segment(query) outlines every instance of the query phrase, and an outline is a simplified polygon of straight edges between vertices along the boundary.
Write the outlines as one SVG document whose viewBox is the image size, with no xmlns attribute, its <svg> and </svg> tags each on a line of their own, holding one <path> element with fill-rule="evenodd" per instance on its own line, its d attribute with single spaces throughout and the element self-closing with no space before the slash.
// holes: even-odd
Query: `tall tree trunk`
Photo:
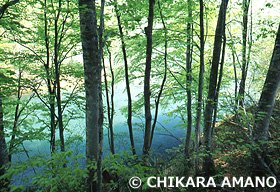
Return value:
<svg viewBox="0 0 280 192">
<path fill-rule="evenodd" d="M 7 167 L 5 167 L 9 162 L 10 156 L 9 158 L 8 151 L 8 150 L 5 138 L 4 126 L 3 117 L 3 111 L 2 100 L 1 87 L 0 90 L 0 177 L 5 174 L 6 170 Z M 0 8 L 0 18 L 1 20 L 5 12 L 10 6 L 14 5 L 19 2 L 19 0 L 15 0 L 13 1 L 9 1 L 5 4 L 3 4 Z M 9 185 L 10 181 L 7 179 L 1 179 L 0 182 L 0 189 L 4 191 L 5 190 L 9 191 Z"/>
<path fill-rule="evenodd" d="M 99 100 L 99 104 L 98 108 L 99 112 L 99 123 L 100 121 L 99 129 L 99 140 L 98 151 L 97 170 L 97 191 L 100 192 L 102 191 L 102 181 L 103 177 L 102 175 L 103 171 L 102 167 L 103 147 L 103 121 L 104 117 L 103 110 L 102 93 L 102 89 L 101 72 L 102 69 L 100 69 L 99 84 L 98 90 Z M 98 31 L 99 45 L 98 49 L 99 48 L 98 52 L 99 54 L 99 62 L 100 62 L 99 66 L 102 68 L 101 60 L 103 57 L 103 48 L 105 41 L 103 43 L 103 39 L 104 19 L 104 14 L 105 4 L 105 0 L 101 0 L 100 17 Z"/>
<path fill-rule="evenodd" d="M 109 59 L 111 74 L 112 78 L 111 89 L 111 96 L 110 98 L 109 95 L 109 89 L 108 85 L 106 68 L 105 66 L 104 59 L 102 59 L 103 61 L 104 80 L 105 85 L 105 89 L 107 108 L 107 114 L 109 126 L 108 131 L 108 139 L 110 150 L 112 154 L 115 154 L 114 141 L 113 123 L 114 109 L 114 103 L 113 99 L 114 93 L 114 76 L 112 68 L 111 52 L 109 51 L 108 47 L 107 47 L 109 55 Z M 110 99 L 111 97 L 111 102 L 110 104 Z"/>
<path fill-rule="evenodd" d="M 242 42 L 242 75 L 239 88 L 239 92 L 238 96 L 239 100 L 239 104 L 242 108 L 244 105 L 244 101 L 245 87 L 247 75 L 248 66 L 249 64 L 249 60 L 247 60 L 247 42 L 248 24 L 248 16 L 250 0 L 243 0 L 243 7 L 242 5 L 243 11 L 243 19 Z"/>
<path fill-rule="evenodd" d="M 222 56 L 220 64 L 219 77 L 217 86 L 216 95 L 214 101 L 214 112 L 211 133 L 211 138 L 212 140 L 214 135 L 216 122 L 217 117 L 218 101 L 219 97 L 219 93 L 222 81 L 223 72 L 223 68 L 225 59 L 226 43 L 226 37 L 224 32 L 223 37 L 223 45 Z M 212 141 L 211 142 L 212 144 Z"/>
<path fill-rule="evenodd" d="M 15 144 L 14 142 L 16 137 L 17 131 L 17 125 L 19 117 L 19 108 L 20 104 L 19 102 L 21 98 L 21 82 L 22 72 L 19 68 L 19 73 L 17 89 L 17 101 L 15 111 L 14 118 L 14 122 L 12 132 L 9 148 L 9 162 L 13 161 L 12 160 L 12 151 L 15 146 Z"/>
<path fill-rule="evenodd" d="M 114 111 L 115 111 L 114 108 L 114 82 L 115 80 L 114 73 L 112 65 L 112 58 L 111 53 L 108 49 L 109 55 L 110 68 L 111 74 L 111 79 L 112 77 L 111 84 L 111 115 L 110 119 L 111 121 L 110 125 L 111 124 L 110 128 L 111 132 L 110 130 L 111 138 L 110 136 L 112 148 L 113 154 L 115 153 L 114 144 L 114 136 L 113 127 Z"/>
<path fill-rule="evenodd" d="M 2 98 L 1 91 L 0 93 L 0 176 L 4 175 L 6 171 L 6 167 L 5 166 L 9 161 L 9 159 L 7 147 L 5 139 L 4 130 L 3 115 Z M 9 181 L 6 179 L 1 179 L 0 182 L 0 189 L 7 189 L 8 192 L 8 189 Z"/>
<path fill-rule="evenodd" d="M 102 192 L 102 184 L 100 181 L 102 180 L 102 176 L 100 173 L 102 169 L 100 162 L 102 158 L 100 160 L 100 152 L 102 156 L 102 142 L 103 120 L 101 82 L 101 69 L 102 71 L 100 52 L 98 44 L 98 32 L 97 19 L 95 5 L 95 0 L 79 0 L 80 12 L 80 25 L 82 44 L 83 53 L 84 69 L 85 89 L 86 93 L 86 151 L 87 165 L 91 165 L 93 161 L 97 161 L 97 177 L 97 185 L 94 184 L 93 179 L 95 170 L 89 167 L 89 174 L 87 180 L 87 191 L 95 191 Z M 103 26 L 100 26 L 103 30 Z"/>
<path fill-rule="evenodd" d="M 212 62 L 211 73 L 210 71 L 209 87 L 207 101 L 205 110 L 204 115 L 204 133 L 203 137 L 204 143 L 204 154 L 205 152 L 203 159 L 203 174 L 208 177 L 215 174 L 215 169 L 214 164 L 211 153 L 212 151 L 212 136 L 211 132 L 212 124 L 213 108 L 216 95 L 217 78 L 218 74 L 218 70 L 220 59 L 222 42 L 222 38 L 224 33 L 225 28 L 226 12 L 227 8 L 228 0 L 222 0 L 217 23 L 215 35 L 213 55 Z"/>
<path fill-rule="evenodd" d="M 253 141 L 256 146 L 253 148 L 258 148 L 261 150 L 257 150 L 253 153 L 252 153 L 254 169 L 253 170 L 253 176 L 265 176 L 265 173 L 269 173 L 270 165 L 268 162 L 267 152 L 268 142 L 267 144 L 268 138 L 268 132 L 270 121 L 271 116 L 277 94 L 279 89 L 280 81 L 280 24 L 279 26 L 276 38 L 275 45 L 268 72 L 266 78 L 260 98 L 258 106 L 256 113 L 253 131 Z M 264 165 L 267 164 L 267 166 Z"/>
<path fill-rule="evenodd" d="M 55 94 L 54 89 L 53 91 L 50 84 L 49 86 L 49 92 L 50 90 L 49 97 L 50 106 L 51 118 L 51 132 L 50 149 L 50 150 L 52 154 L 55 150 L 55 135 L 56 129 L 55 131 L 56 125 L 55 120 L 56 122 L 55 106 Z"/>
<path fill-rule="evenodd" d="M 143 153 L 143 157 L 145 162 L 148 163 L 149 152 L 150 148 L 151 128 L 151 121 L 152 119 L 150 105 L 150 94 L 151 96 L 150 87 L 150 78 L 151 66 L 152 46 L 152 34 L 153 26 L 154 10 L 155 0 L 149 0 L 149 8 L 148 25 L 149 26 L 145 27 L 145 32 L 147 37 L 146 56 L 145 74 L 144 81 L 144 95 L 145 115 L 145 129 L 144 138 Z"/>
<path fill-rule="evenodd" d="M 204 4 L 203 0 L 201 0 L 199 1 L 200 5 L 200 65 L 199 80 L 198 93 L 198 97 L 197 112 L 196 117 L 195 136 L 195 150 L 194 164 L 196 172 L 197 174 L 199 170 L 199 168 L 198 170 L 199 164 L 199 157 L 198 159 L 199 152 L 200 132 L 201 117 L 202 105 L 203 88 L 204 68 Z"/>
<path fill-rule="evenodd" d="M 156 100 L 155 103 L 156 107 L 155 108 L 155 115 L 152 126 L 152 130 L 150 140 L 150 147 L 152 144 L 153 138 L 158 116 L 159 106 L 161 96 L 163 91 L 167 76 L 167 54 L 168 49 L 167 48 L 168 44 L 167 35 L 167 29 L 164 20 L 160 3 L 160 0 L 158 0 L 158 5 L 160 13 L 160 15 L 164 30 L 164 36 L 165 40 L 164 49 L 164 76 L 162 80 L 161 87 Z"/>
<path fill-rule="evenodd" d="M 46 73 L 47 84 L 49 96 L 49 100 L 50 108 L 49 106 L 50 111 L 51 121 L 50 132 L 51 130 L 50 149 L 51 153 L 53 153 L 55 150 L 55 129 L 56 125 L 55 120 L 56 120 L 55 107 L 55 95 L 56 85 L 52 86 L 52 83 L 50 71 L 50 56 L 49 37 L 48 30 L 47 11 L 47 1 L 45 0 L 44 3 L 44 18 L 45 30 L 44 28 L 46 55 L 46 61 L 44 64 L 44 66 Z"/>
<path fill-rule="evenodd" d="M 128 102 L 128 113 L 127 122 L 129 130 L 129 133 L 132 150 L 133 155 L 137 154 L 136 153 L 136 152 L 133 135 L 132 120 L 132 100 L 130 86 L 129 77 L 129 73 L 127 56 L 125 44 L 124 39 L 123 28 L 122 28 L 120 16 L 119 11 L 117 4 L 117 1 L 115 0 L 114 7 L 115 5 L 115 10 L 117 18 L 119 30 L 121 38 L 122 49 L 124 62 L 125 68 L 125 78 L 127 94 Z"/>
<path fill-rule="evenodd" d="M 192 38 L 192 24 L 190 20 L 192 19 L 192 9 L 191 0 L 189 0 L 187 1 L 188 7 L 188 20 L 189 20 L 187 24 L 187 42 L 186 61 L 186 68 L 187 72 L 186 79 L 187 101 L 187 115 L 188 119 L 187 124 L 186 138 L 185 143 L 185 154 L 187 159 L 189 158 L 190 154 L 190 146 L 192 127 L 192 94 L 191 94 L 192 72 L 191 66 L 192 60 L 192 52 L 191 48 Z"/>
<path fill-rule="evenodd" d="M 60 77 L 60 64 L 58 60 L 58 56 L 59 52 L 60 44 L 58 41 L 58 37 L 59 33 L 58 28 L 58 22 L 60 15 L 61 4 L 61 0 L 59 0 L 58 11 L 55 21 L 55 33 L 54 52 L 54 57 L 55 73 L 56 93 L 57 106 L 58 120 L 59 129 L 60 141 L 60 145 L 61 151 L 65 151 L 64 138 L 64 131 L 63 120 L 61 102 L 61 96 Z"/>
</svg>

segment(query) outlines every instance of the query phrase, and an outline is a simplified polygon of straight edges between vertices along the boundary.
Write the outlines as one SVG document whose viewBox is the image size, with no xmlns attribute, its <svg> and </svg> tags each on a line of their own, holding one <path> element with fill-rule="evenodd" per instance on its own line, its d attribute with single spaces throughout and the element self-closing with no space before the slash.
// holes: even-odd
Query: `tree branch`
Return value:
<svg viewBox="0 0 280 192">
<path fill-rule="evenodd" d="M 13 5 L 14 5 L 19 2 L 19 0 L 15 0 L 13 1 L 9 1 L 0 8 L 0 20 L 2 18 L 4 14 L 8 7 L 12 6 Z"/>
</svg>

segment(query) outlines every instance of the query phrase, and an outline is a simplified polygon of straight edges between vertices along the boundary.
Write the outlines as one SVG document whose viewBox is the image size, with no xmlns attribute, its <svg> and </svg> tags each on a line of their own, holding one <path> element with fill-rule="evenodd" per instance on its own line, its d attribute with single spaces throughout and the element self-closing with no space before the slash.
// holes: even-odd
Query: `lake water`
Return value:
<svg viewBox="0 0 280 192">
<path fill-rule="evenodd" d="M 175 138 L 182 139 L 185 135 L 185 130 L 181 129 L 173 129 L 179 123 L 179 119 L 175 118 L 167 122 L 168 117 L 164 115 L 164 110 L 160 109 L 159 112 L 157 128 L 155 131 L 151 148 L 151 157 L 156 154 L 167 155 L 166 149 L 170 149 L 173 147 L 177 147 L 182 143 Z M 127 105 L 127 100 L 126 91 L 124 90 L 125 84 L 120 82 L 115 88 L 115 96 L 114 100 L 115 104 L 114 127 L 115 151 L 117 153 L 130 150 L 130 143 L 128 127 L 126 122 L 126 118 L 120 111 L 121 108 Z M 68 127 L 72 133 L 65 131 L 65 140 L 71 136 L 78 135 L 82 137 L 84 141 L 82 142 L 75 142 L 70 145 L 70 149 L 74 151 L 75 154 L 85 154 L 85 118 L 70 120 Z M 28 150 L 28 154 L 30 157 L 38 155 L 50 154 L 50 144 L 48 140 L 42 141 L 32 140 L 34 141 L 24 141 L 23 143 L 26 150 Z M 144 126 L 139 126 L 140 124 L 144 125 L 144 119 L 134 118 L 132 119 L 134 126 L 134 137 L 137 154 L 141 155 L 142 151 L 144 134 Z M 29 168 L 19 174 L 13 176 L 13 185 L 25 184 L 21 179 L 26 176 L 30 178 L 34 173 L 33 169 Z M 27 155 L 23 151 L 23 153 L 14 154 L 12 157 L 12 162 L 22 162 L 28 159 Z M 104 157 L 109 154 L 108 133 L 107 128 L 104 128 Z M 133 86 L 131 91 L 133 100 L 136 100 L 136 95 L 142 90 L 142 86 Z M 38 123 L 34 123 L 33 127 L 39 128 L 43 124 Z M 83 159 L 80 163 L 83 168 L 86 165 Z M 58 132 L 57 130 L 56 136 L 57 140 L 59 137 Z M 41 102 L 35 98 L 33 102 Z M 80 115 L 84 116 L 83 111 Z M 103 98 L 104 104 L 105 102 L 105 98 Z M 168 132 L 172 133 L 172 137 Z M 174 106 L 170 105 L 170 107 L 176 107 Z"/>
<path fill-rule="evenodd" d="M 169 118 L 162 114 L 167 111 L 160 109 L 159 112 L 158 122 L 153 141 L 151 150 L 158 153 L 163 154 L 167 154 L 165 150 L 177 146 L 182 143 L 175 138 L 179 139 L 185 137 L 185 130 L 181 129 L 173 129 L 176 124 L 178 124 L 179 120 L 177 117 L 168 122 L 165 121 Z M 115 105 L 114 126 L 114 130 L 115 148 L 116 152 L 118 152 L 126 150 L 130 150 L 130 144 L 128 128 L 126 121 L 126 118 L 120 111 L 121 108 L 127 105 L 127 97 L 124 83 L 118 83 L 115 87 L 115 94 L 114 101 Z M 32 156 L 42 154 L 50 154 L 50 146 L 49 141 L 38 141 L 25 141 L 24 146 L 29 152 L 29 156 Z M 140 124 L 144 125 L 144 119 L 134 118 L 132 120 L 134 125 L 134 133 L 135 145 L 137 150 L 137 154 L 142 154 L 143 141 L 144 135 L 144 126 L 138 126 Z M 65 131 L 65 135 L 66 139 L 72 135 L 77 135 L 81 136 L 85 140 L 85 118 L 70 120 L 68 127 L 72 133 Z M 79 154 L 85 154 L 85 142 L 76 142 L 73 146 L 72 144 L 70 148 Z M 104 128 L 104 156 L 109 153 L 108 134 L 107 136 L 108 131 L 107 128 Z M 13 162 L 24 161 L 29 157 L 24 153 L 12 155 Z M 138 85 L 131 88 L 132 95 L 132 99 L 136 101 L 136 96 L 142 91 L 143 87 Z M 166 131 L 161 127 L 165 127 L 168 131 L 172 133 L 173 137 Z M 57 130 L 56 136 L 57 140 L 59 137 L 58 132 Z M 35 123 L 34 126 L 43 126 Z M 103 98 L 104 103 L 105 105 L 105 98 Z M 106 112 L 104 115 L 107 116 Z M 144 115 L 144 109 L 143 112 Z"/>
</svg>

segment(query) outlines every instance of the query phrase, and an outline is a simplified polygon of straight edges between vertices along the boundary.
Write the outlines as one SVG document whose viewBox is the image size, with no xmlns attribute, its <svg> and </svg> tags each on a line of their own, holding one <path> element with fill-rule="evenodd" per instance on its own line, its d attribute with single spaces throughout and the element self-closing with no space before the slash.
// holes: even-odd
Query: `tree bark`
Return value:
<svg viewBox="0 0 280 192">
<path fill-rule="evenodd" d="M 112 154 L 115 154 L 114 141 L 113 123 L 114 111 L 114 103 L 113 99 L 114 93 L 114 76 L 112 68 L 111 52 L 109 51 L 108 47 L 107 47 L 109 55 L 109 59 L 111 74 L 112 78 L 111 89 L 111 96 L 110 98 L 109 95 L 109 90 L 108 85 L 106 68 L 105 66 L 104 59 L 102 59 L 103 61 L 103 67 L 104 77 L 105 89 L 107 108 L 107 114 L 109 126 L 108 129 L 108 139 L 110 150 Z M 111 102 L 110 104 L 110 99 L 111 97 Z"/>
<path fill-rule="evenodd" d="M 164 76 L 162 80 L 161 87 L 156 100 L 155 103 L 156 107 L 155 108 L 155 115 L 152 126 L 151 130 L 150 145 L 152 145 L 153 138 L 154 134 L 154 131 L 156 126 L 158 115 L 160 100 L 164 87 L 166 81 L 167 75 L 167 54 L 168 48 L 167 50 L 168 45 L 167 36 L 167 29 L 164 20 L 161 7 L 160 4 L 160 0 L 158 0 L 158 4 L 160 15 L 164 30 L 164 36 L 165 40 L 164 47 Z"/>
<path fill-rule="evenodd" d="M 12 160 L 12 151 L 15 146 L 14 142 L 16 137 L 17 131 L 17 127 L 19 116 L 20 116 L 19 112 L 19 108 L 20 104 L 19 102 L 21 98 L 21 82 L 22 72 L 20 68 L 18 71 L 19 73 L 17 89 L 17 101 L 15 111 L 14 120 L 14 124 L 13 126 L 11 138 L 9 148 L 9 162 L 13 161 Z"/>
<path fill-rule="evenodd" d="M 119 11 L 117 6 L 117 2 L 116 0 L 114 5 L 115 7 L 116 17 L 117 15 L 118 26 L 121 38 L 122 49 L 124 62 L 125 68 L 125 77 L 126 87 L 128 102 L 128 113 L 127 122 L 129 130 L 129 133 L 132 150 L 133 155 L 137 154 L 136 153 L 136 149 L 135 148 L 133 132 L 132 123 L 132 100 L 130 86 L 129 77 L 129 73 L 127 56 L 125 44 L 124 39 L 123 28 L 122 28 L 120 16 Z"/>
<path fill-rule="evenodd" d="M 115 85 L 114 81 L 115 81 L 114 73 L 112 65 L 112 57 L 110 52 L 108 48 L 109 56 L 110 67 L 111 75 L 111 79 L 112 77 L 111 84 L 111 115 L 110 119 L 111 123 L 110 122 L 111 126 L 110 129 L 112 130 L 110 131 L 111 137 L 111 142 L 113 154 L 115 153 L 114 142 L 114 136 L 113 127 L 114 111 L 115 111 L 114 106 L 114 83 Z"/>
<path fill-rule="evenodd" d="M 211 133 L 211 140 L 213 138 L 215 130 L 216 121 L 217 117 L 218 103 L 219 97 L 219 93 L 222 81 L 223 72 L 223 68 L 225 59 L 226 43 L 226 37 L 224 32 L 223 37 L 223 45 L 222 56 L 220 64 L 219 77 L 217 86 L 216 95 L 214 101 L 214 112 L 212 126 Z M 212 140 L 210 141 L 212 144 Z"/>
<path fill-rule="evenodd" d="M 194 165 L 196 172 L 197 174 L 199 170 L 199 157 L 198 159 L 199 152 L 200 132 L 201 117 L 202 107 L 203 88 L 204 68 L 204 4 L 203 0 L 201 0 L 199 1 L 200 7 L 200 68 L 199 77 L 198 96 L 198 100 L 196 117 L 195 136 L 195 150 Z"/>
<path fill-rule="evenodd" d="M 52 154 L 55 150 L 55 130 L 56 126 L 55 119 L 56 121 L 55 106 L 55 95 L 56 85 L 53 85 L 52 82 L 50 71 L 50 53 L 49 38 L 48 29 L 47 10 L 46 12 L 47 6 L 47 1 L 45 0 L 44 3 L 45 8 L 44 6 L 45 11 L 44 12 L 44 21 L 45 27 L 44 25 L 45 38 L 46 58 L 46 63 L 45 61 L 44 66 L 46 73 L 46 79 L 48 89 L 49 97 L 49 102 L 50 108 L 49 106 L 51 119 L 50 125 L 51 123 L 50 129 L 51 133 L 50 137 L 50 150 Z"/>
<path fill-rule="evenodd" d="M 61 4 L 61 0 L 59 0 L 58 8 L 58 12 L 56 16 L 54 24 L 55 24 L 55 33 L 54 52 L 54 56 L 55 74 L 56 92 L 57 108 L 58 118 L 58 122 L 60 141 L 60 145 L 61 151 L 65 151 L 64 136 L 64 132 L 63 119 L 61 103 L 61 96 L 60 77 L 60 64 L 58 60 L 58 56 L 59 52 L 60 44 L 58 41 L 58 37 L 59 33 L 58 28 L 58 22 L 60 15 Z"/>
<path fill-rule="evenodd" d="M 267 152 L 268 142 L 267 144 L 268 138 L 268 132 L 270 121 L 271 116 L 277 94 L 279 89 L 280 81 L 280 24 L 279 26 L 276 38 L 275 45 L 269 68 L 263 88 L 260 98 L 257 111 L 256 112 L 254 125 L 253 132 L 253 141 L 256 146 L 253 148 L 258 148 L 261 150 L 257 150 L 252 153 L 253 161 L 253 176 L 264 176 L 268 171 L 270 164 L 268 161 Z M 268 167 L 264 167 L 264 163 L 267 163 Z"/>
<path fill-rule="evenodd" d="M 8 1 L 6 4 L 2 5 L 1 9 L 0 7 L 0 20 L 2 18 L 4 14 L 8 7 L 12 6 L 13 5 L 14 5 L 19 2 L 19 0 L 15 0 L 13 1 Z"/>
<path fill-rule="evenodd" d="M 85 85 L 86 97 L 86 151 L 87 165 L 91 165 L 94 161 L 98 162 L 98 168 L 98 182 L 96 187 L 94 184 L 93 179 L 95 170 L 89 167 L 89 174 L 87 180 L 87 191 L 102 191 L 102 183 L 99 183 L 103 176 L 100 176 L 100 169 L 103 169 L 100 166 L 100 152 L 102 152 L 102 143 L 99 143 L 102 141 L 101 134 L 103 127 L 103 116 L 102 109 L 99 107 L 102 106 L 101 77 L 101 69 L 102 71 L 100 52 L 98 44 L 98 29 L 97 24 L 95 4 L 95 0 L 79 0 L 80 12 L 80 25 L 82 45 L 83 52 L 84 72 Z"/>
<path fill-rule="evenodd" d="M 3 117 L 3 111 L 2 100 L 1 87 L 0 90 L 0 176 L 4 175 L 6 173 L 6 169 L 5 165 L 9 163 L 9 159 L 8 150 L 5 138 L 4 126 Z M 8 7 L 15 4 L 19 2 L 19 0 L 15 0 L 13 1 L 9 1 L 5 4 L 1 6 L 0 11 L 0 18 L 1 20 L 3 16 Z M 0 189 L 1 189 L 9 191 L 9 180 L 5 179 L 1 179 L 0 182 Z"/>
<path fill-rule="evenodd" d="M 9 162 L 8 150 L 7 147 L 5 139 L 4 131 L 3 116 L 2 98 L 1 91 L 0 94 L 0 176 L 4 175 L 7 167 L 5 167 Z M 6 179 L 1 179 L 0 182 L 0 189 L 6 189 L 8 190 L 9 181 Z"/>
<path fill-rule="evenodd" d="M 103 170 L 102 167 L 103 147 L 103 122 L 104 116 L 103 111 L 102 92 L 102 88 L 101 71 L 102 69 L 100 69 L 99 74 L 100 72 L 99 79 L 98 89 L 99 103 L 98 107 L 99 113 L 99 132 L 98 136 L 99 136 L 98 150 L 97 169 L 97 191 L 100 192 L 102 191 Z M 100 62 L 99 66 L 102 68 L 102 64 L 101 64 L 103 56 L 103 48 L 105 41 L 105 39 L 103 43 L 103 38 L 104 20 L 104 16 L 105 0 L 101 0 L 100 17 L 98 31 L 99 45 L 98 49 L 99 48 L 98 52 L 99 54 L 99 62 Z"/>
<path fill-rule="evenodd" d="M 225 28 L 226 12 L 227 8 L 228 0 L 222 0 L 220 9 L 218 19 L 215 35 L 213 55 L 212 62 L 211 73 L 210 71 L 209 87 L 207 101 L 205 110 L 204 115 L 204 133 L 203 138 L 204 142 L 204 146 L 203 169 L 203 174 L 207 177 L 208 177 L 215 174 L 215 169 L 214 164 L 211 153 L 212 151 L 212 139 L 211 128 L 213 112 L 213 108 L 216 95 L 217 80 L 219 63 L 220 59 L 221 51 L 222 39 L 224 32 Z"/>
<path fill-rule="evenodd" d="M 145 27 L 145 32 L 147 37 L 146 56 L 145 74 L 144 81 L 144 95 L 145 115 L 145 128 L 144 139 L 143 152 L 143 156 L 145 163 L 148 163 L 149 152 L 151 144 L 150 145 L 151 131 L 151 121 L 152 119 L 150 105 L 150 94 L 151 96 L 150 87 L 150 78 L 151 66 L 152 46 L 152 34 L 153 26 L 154 10 L 155 0 L 149 0 L 149 8 L 148 25 L 149 26 Z"/>
<path fill-rule="evenodd" d="M 192 95 L 191 91 L 192 75 L 192 52 L 191 48 L 192 38 L 192 23 L 189 21 L 188 20 L 187 27 L 187 42 L 186 61 L 186 67 L 187 71 L 186 78 L 187 101 L 187 119 L 188 117 L 187 123 L 187 127 L 185 145 L 185 155 L 187 159 L 189 158 L 190 154 L 190 146 L 192 127 Z M 192 19 L 192 15 L 191 0 L 189 0 L 187 1 L 188 7 L 188 19 L 190 20 Z"/>
<path fill-rule="evenodd" d="M 247 58 L 247 42 L 248 24 L 248 16 L 250 0 L 243 0 L 243 19 L 242 42 L 242 74 L 239 89 L 238 100 L 239 98 L 239 104 L 242 108 L 244 105 L 245 86 L 246 83 L 247 73 L 249 62 L 249 61 Z"/>
</svg>

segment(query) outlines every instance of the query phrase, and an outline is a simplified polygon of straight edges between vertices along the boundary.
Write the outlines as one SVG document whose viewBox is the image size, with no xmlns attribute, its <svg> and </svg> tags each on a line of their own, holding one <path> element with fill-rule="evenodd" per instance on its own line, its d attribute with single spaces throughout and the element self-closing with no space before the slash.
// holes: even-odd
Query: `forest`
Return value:
<svg viewBox="0 0 280 192">
<path fill-rule="evenodd" d="M 280 2 L 276 0 L 102 0 L 0 0 L 0 191 L 48 191 L 52 192 L 69 191 L 105 192 L 150 191 L 168 192 L 179 191 L 280 191 L 280 11 Z"/>
</svg>

